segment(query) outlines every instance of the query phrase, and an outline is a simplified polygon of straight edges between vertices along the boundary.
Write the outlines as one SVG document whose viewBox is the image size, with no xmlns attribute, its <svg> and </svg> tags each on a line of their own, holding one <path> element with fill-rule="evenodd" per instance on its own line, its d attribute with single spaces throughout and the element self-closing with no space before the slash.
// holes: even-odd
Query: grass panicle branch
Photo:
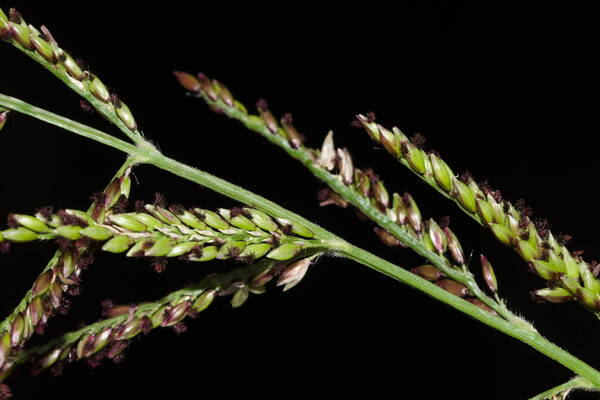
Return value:
<svg viewBox="0 0 600 400">
<path fill-rule="evenodd" d="M 314 259 L 314 255 L 309 257 L 297 259 L 290 263 L 282 263 L 278 261 L 265 259 L 251 265 L 237 268 L 227 273 L 213 274 L 199 282 L 169 294 L 158 301 L 124 305 L 105 304 L 104 314 L 107 318 L 73 332 L 67 333 L 42 345 L 24 351 L 12 360 L 12 368 L 30 361 L 33 374 L 49 368 L 60 370 L 64 364 L 79 360 L 86 360 L 91 367 L 95 367 L 106 358 L 119 363 L 123 358 L 123 352 L 133 338 L 140 334 L 146 334 L 159 327 L 172 327 L 178 334 L 186 330 L 183 321 L 187 318 L 196 318 L 197 314 L 207 309 L 216 298 L 230 296 L 231 305 L 235 308 L 242 306 L 251 294 L 261 294 L 265 292 L 267 283 L 276 280 L 278 286 L 291 283 L 293 274 L 299 280 L 298 274 L 294 272 L 299 264 L 304 265 L 304 272 Z"/>
<path fill-rule="evenodd" d="M 74 57 L 60 47 L 48 28 L 43 26 L 39 29 L 27 23 L 15 8 L 9 10 L 10 19 L 0 8 L 0 38 L 8 42 L 48 70 L 86 100 L 84 101 L 93 107 L 103 116 L 114 124 L 135 143 L 146 143 L 129 107 L 94 74 L 86 69 L 84 62 Z"/>
<path fill-rule="evenodd" d="M 42 210 L 35 215 L 11 214 L 8 219 L 12 227 L 0 232 L 0 243 L 4 241 L 21 243 L 42 240 L 56 239 L 61 247 L 77 252 L 81 246 L 87 248 L 92 243 L 103 243 L 102 250 L 113 253 L 126 253 L 127 257 L 179 258 L 188 261 L 205 261 L 231 259 L 249 264 L 262 257 L 282 261 L 288 260 L 309 249 L 324 247 L 320 240 L 312 240 L 313 232 L 302 225 L 282 219 L 274 219 L 259 210 L 241 207 L 230 209 L 220 209 L 216 212 L 200 208 L 186 209 L 179 204 L 166 208 L 165 204 L 144 204 L 138 201 L 136 212 L 111 213 L 102 224 L 83 211 L 66 209 L 53 213 Z M 64 277 L 51 275 L 46 278 L 50 283 Z"/>
<path fill-rule="evenodd" d="M 571 252 L 565 245 L 571 239 L 569 235 L 553 235 L 546 220 L 533 218 L 529 207 L 521 200 L 513 204 L 502 197 L 500 191 L 490 188 L 487 182 L 477 183 L 468 172 L 457 178 L 450 167 L 435 152 L 428 153 L 419 146 L 420 140 L 410 139 L 397 128 L 390 130 L 375 122 L 374 117 L 358 114 L 357 121 L 375 142 L 381 145 L 401 163 L 447 198 L 453 201 L 466 213 L 482 225 L 488 228 L 500 242 L 514 249 L 528 264 L 530 270 L 548 282 L 548 287 L 532 292 L 536 298 L 555 303 L 560 303 L 575 300 L 594 313 L 600 312 L 600 281 L 597 277 L 600 272 L 600 264 L 583 260 L 580 252 Z"/>
<path fill-rule="evenodd" d="M 81 281 L 81 272 L 93 261 L 93 250 L 86 241 L 77 240 L 75 246 L 68 246 L 58 250 L 34 282 L 32 287 L 11 314 L 0 323 L 0 377 L 8 359 L 16 354 L 31 336 L 35 332 L 41 333 L 52 315 L 56 313 L 66 313 L 69 306 L 68 295 L 77 294 L 79 285 Z M 80 212 L 84 218 L 93 218 L 100 222 L 110 215 L 114 206 L 123 207 L 129 196 L 130 186 L 130 179 L 129 175 L 134 161 L 129 158 L 117 172 L 104 191 L 95 196 L 95 200 L 86 213 Z M 0 247 L 6 251 L 10 243 L 0 232 Z M 43 225 L 35 222 L 35 218 L 29 218 L 30 222 L 39 228 Z M 39 213 L 45 216 L 50 210 L 42 208 Z M 17 220 L 11 218 L 11 223 L 18 224 Z M 22 232 L 26 235 L 31 235 L 26 231 Z"/>
</svg>

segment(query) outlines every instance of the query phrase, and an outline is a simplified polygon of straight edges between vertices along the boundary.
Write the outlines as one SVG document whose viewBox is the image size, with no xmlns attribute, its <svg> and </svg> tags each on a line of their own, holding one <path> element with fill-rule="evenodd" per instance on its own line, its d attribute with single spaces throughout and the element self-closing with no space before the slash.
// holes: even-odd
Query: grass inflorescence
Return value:
<svg viewBox="0 0 600 400">
<path fill-rule="evenodd" d="M 251 294 L 263 294 L 267 283 L 274 280 L 286 290 L 300 282 L 315 259 L 322 254 L 334 254 L 359 263 L 421 291 L 478 320 L 529 345 L 580 376 L 546 392 L 553 395 L 580 387 L 600 388 L 600 372 L 542 337 L 531 324 L 508 310 L 498 293 L 498 284 L 491 264 L 485 256 L 479 257 L 487 292 L 481 289 L 466 266 L 463 250 L 447 220 L 425 219 L 411 194 L 391 193 L 374 170 L 358 168 L 348 149 L 335 147 L 332 131 L 327 135 L 320 149 L 307 148 L 289 113 L 277 119 L 263 99 L 257 103 L 254 115 L 221 83 L 202 74 L 175 73 L 180 84 L 193 95 L 204 98 L 213 109 L 237 119 L 297 159 L 328 186 L 319 193 L 320 205 L 353 206 L 359 215 L 375 224 L 374 232 L 385 245 L 409 248 L 429 261 L 408 271 L 353 245 L 312 222 L 252 192 L 166 156 L 143 137 L 128 106 L 82 63 L 62 49 L 46 27 L 34 28 L 14 8 L 6 15 L 0 8 L 0 37 L 45 67 L 84 98 L 83 105 L 96 110 L 119 127 L 134 144 L 128 143 L 105 133 L 0 93 L 0 130 L 5 124 L 9 111 L 26 114 L 127 153 L 130 157 L 104 191 L 93 196 L 93 204 L 87 212 L 71 209 L 55 211 L 43 208 L 33 214 L 9 214 L 6 229 L 0 231 L 0 250 L 9 251 L 10 245 L 41 240 L 53 243 L 60 249 L 10 316 L 0 324 L 0 381 L 4 381 L 16 367 L 30 362 L 33 374 L 49 368 L 57 372 L 69 361 L 86 360 L 93 368 L 106 358 L 118 362 L 131 339 L 159 327 L 170 327 L 180 334 L 186 329 L 183 320 L 205 310 L 216 297 L 230 296 L 233 308 L 243 305 Z M 378 142 L 437 190 L 454 200 L 472 217 L 489 228 L 500 241 L 515 248 L 536 273 L 551 283 L 535 295 L 557 303 L 575 298 L 591 310 L 600 310 L 598 275 L 600 268 L 569 252 L 564 245 L 565 237 L 555 239 L 545 224 L 532 220 L 526 207 L 504 201 L 497 190 L 475 183 L 467 174 L 459 179 L 437 153 L 427 153 L 422 147 L 422 136 L 407 138 L 397 129 L 390 131 L 375 123 L 373 115 L 358 116 L 358 123 Z M 226 273 L 208 275 L 198 283 L 176 291 L 155 302 L 123 305 L 104 303 L 104 319 L 54 339 L 40 346 L 26 348 L 26 341 L 34 331 L 41 331 L 54 312 L 65 312 L 69 295 L 76 293 L 82 270 L 92 261 L 95 248 L 129 257 L 149 257 L 158 273 L 163 271 L 169 258 L 187 261 L 235 260 L 242 263 Z M 204 186 L 244 204 L 236 208 L 212 210 L 176 205 L 168 206 L 160 196 L 152 204 L 136 201 L 134 210 L 127 211 L 132 165 L 147 163 Z M 0 399 L 8 398 L 12 394 L 5 384 L 0 382 Z"/>
</svg>

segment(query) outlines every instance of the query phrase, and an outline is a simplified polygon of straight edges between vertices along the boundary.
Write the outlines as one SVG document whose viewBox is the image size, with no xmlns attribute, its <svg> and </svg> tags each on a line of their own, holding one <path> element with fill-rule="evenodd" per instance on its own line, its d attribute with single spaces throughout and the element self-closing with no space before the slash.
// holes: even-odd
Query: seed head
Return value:
<svg viewBox="0 0 600 400">
<path fill-rule="evenodd" d="M 465 261 L 463 252 L 462 247 L 455 234 L 447 227 L 445 227 L 444 230 L 448 245 L 448 248 L 455 262 L 456 262 L 460 265 L 464 265 Z"/>
<path fill-rule="evenodd" d="M 570 301 L 574 298 L 568 291 L 564 289 L 559 287 L 553 288 L 546 288 L 531 292 L 532 297 L 536 300 L 543 300 L 554 303 L 561 303 Z"/>
<path fill-rule="evenodd" d="M 348 150 L 346 148 L 342 149 L 337 149 L 338 168 L 344 184 L 349 185 L 353 182 L 354 173 L 354 169 L 352 159 Z"/>
<path fill-rule="evenodd" d="M 128 106 L 124 102 L 119 101 L 115 106 L 116 113 L 118 117 L 127 127 L 129 129 L 133 131 L 137 130 L 137 124 Z"/>
<path fill-rule="evenodd" d="M 215 289 L 208 289 L 199 296 L 194 302 L 192 306 L 196 312 L 200 312 L 206 309 L 212 302 L 216 296 L 217 292 Z"/>
<path fill-rule="evenodd" d="M 400 148 L 403 155 L 412 169 L 416 172 L 421 175 L 425 174 L 427 171 L 431 170 L 431 164 L 427 155 L 420 147 L 412 143 L 405 140 L 406 141 L 402 141 Z"/>
<path fill-rule="evenodd" d="M 376 125 L 379 131 L 379 135 L 381 143 L 387 151 L 396 156 L 400 156 L 400 137 L 391 132 L 381 125 Z"/>
<path fill-rule="evenodd" d="M 372 139 L 379 143 L 380 142 L 379 131 L 377 124 L 375 122 L 375 117 L 372 112 L 368 112 L 366 115 L 358 114 L 356 117 L 356 124 L 353 124 L 353 126 L 361 127 L 362 126 L 367 132 Z"/>
<path fill-rule="evenodd" d="M 385 210 L 389 205 L 389 201 L 390 199 L 389 194 L 382 180 L 377 180 L 371 183 L 371 187 L 374 200 L 375 199 L 376 203 L 382 212 L 385 212 Z"/>
<path fill-rule="evenodd" d="M 199 83 L 200 83 L 201 91 L 205 93 L 209 100 L 214 101 L 212 102 L 217 101 L 219 97 L 217 92 L 211 81 L 206 75 L 202 73 L 198 73 L 197 76 Z"/>
<path fill-rule="evenodd" d="M 455 281 L 447 279 L 443 279 L 435 282 L 435 284 L 445 290 L 457 296 L 462 297 L 466 297 L 469 293 L 468 289 L 461 284 Z"/>
<path fill-rule="evenodd" d="M 64 66 L 66 71 L 70 76 L 78 81 L 82 81 L 86 75 L 82 68 L 76 60 L 71 56 L 67 53 L 63 51 L 62 55 L 61 60 L 62 65 Z"/>
<path fill-rule="evenodd" d="M 54 50 L 50 43 L 47 42 L 44 38 L 35 36 L 36 35 L 31 35 L 30 39 L 33 46 L 36 52 L 42 56 L 48 62 L 53 64 L 59 61 L 54 52 Z"/>
<path fill-rule="evenodd" d="M 236 290 L 231 300 L 231 305 L 233 308 L 237 308 L 241 306 L 245 303 L 249 296 L 249 291 L 248 289 L 245 285 L 240 288 Z"/>
<path fill-rule="evenodd" d="M 97 77 L 92 75 L 88 85 L 90 92 L 98 99 L 106 103 L 110 101 L 110 93 L 107 88 L 101 80 Z"/>
<path fill-rule="evenodd" d="M 375 226 L 374 231 L 375 233 L 378 237 L 382 243 L 390 247 L 394 247 L 401 246 L 402 242 L 385 230 L 381 228 Z"/>
<path fill-rule="evenodd" d="M 427 225 L 429 238 L 435 249 L 438 254 L 442 254 L 446 251 L 447 245 L 447 240 L 443 230 L 439 226 L 433 219 L 430 219 Z"/>
<path fill-rule="evenodd" d="M 483 255 L 481 255 L 480 258 L 484 279 L 489 289 L 493 292 L 497 292 L 498 288 L 497 280 L 492 266 L 488 259 Z"/>
<path fill-rule="evenodd" d="M 308 269 L 311 264 L 314 257 L 308 257 L 303 259 L 302 259 L 295 262 L 286 267 L 279 277 L 277 281 L 277 286 L 285 285 L 283 290 L 286 291 L 297 285 L 304 277 Z"/>
<path fill-rule="evenodd" d="M 407 219 L 409 223 L 416 233 L 421 231 L 422 223 L 421 214 L 419 209 L 416 203 L 410 194 L 406 192 L 403 196 L 403 200 L 406 210 Z"/>
<path fill-rule="evenodd" d="M 260 115 L 269 131 L 274 134 L 278 132 L 278 124 L 273 114 L 269 111 L 267 102 L 263 99 L 259 99 L 256 105 Z"/>
<path fill-rule="evenodd" d="M 438 268 L 432 265 L 424 265 L 420 266 L 411 268 L 411 272 L 427 280 L 434 282 L 445 276 Z"/>
<path fill-rule="evenodd" d="M 53 36 L 49 30 L 45 25 L 43 25 L 40 27 L 41 33 L 42 31 L 41 35 L 44 39 L 45 40 L 52 44 L 56 45 L 57 43 Z"/>
<path fill-rule="evenodd" d="M 333 170 L 335 165 L 336 155 L 336 151 L 334 146 L 333 137 L 333 132 L 329 131 L 323 143 L 318 161 L 318 164 L 329 171 Z"/>
<path fill-rule="evenodd" d="M 454 174 L 447 164 L 440 158 L 436 155 L 430 152 L 429 157 L 431 162 L 434 179 L 435 179 L 437 183 L 444 191 L 449 192 L 453 189 L 453 179 Z"/>
<path fill-rule="evenodd" d="M 213 86 L 217 91 L 219 96 L 224 103 L 229 107 L 233 107 L 235 101 L 231 93 L 227 87 L 220 82 L 216 80 L 213 80 Z"/>
<path fill-rule="evenodd" d="M 497 240 L 506 245 L 510 245 L 515 239 L 513 232 L 504 226 L 499 224 L 491 223 L 489 226 Z"/>
<path fill-rule="evenodd" d="M 284 132 L 291 146 L 296 149 L 299 149 L 304 141 L 304 137 L 297 131 L 293 124 L 292 117 L 292 113 L 287 113 L 282 116 L 281 121 L 280 121 Z"/>
<path fill-rule="evenodd" d="M 199 93 L 201 89 L 201 85 L 199 80 L 191 74 L 185 72 L 175 71 L 173 73 L 175 77 L 178 81 L 181 86 L 188 91 L 194 93 Z"/>
</svg>

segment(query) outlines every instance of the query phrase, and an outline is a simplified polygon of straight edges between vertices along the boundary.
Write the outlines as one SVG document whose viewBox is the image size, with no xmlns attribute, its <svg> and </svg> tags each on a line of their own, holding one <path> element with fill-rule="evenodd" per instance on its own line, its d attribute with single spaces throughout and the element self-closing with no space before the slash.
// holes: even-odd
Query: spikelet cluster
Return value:
<svg viewBox="0 0 600 400">
<path fill-rule="evenodd" d="M 220 209 L 216 212 L 200 208 L 186 209 L 178 204 L 168 208 L 155 204 L 138 204 L 137 212 L 117 213 L 109 214 L 104 223 L 100 223 L 84 212 L 77 210 L 62 210 L 56 213 L 46 213 L 40 212 L 35 215 L 12 214 L 8 217 L 12 227 L 0 232 L 0 241 L 24 243 L 39 240 L 57 239 L 61 243 L 72 243 L 76 248 L 79 242 L 87 243 L 92 242 L 103 243 L 101 250 L 113 253 L 125 253 L 129 257 L 176 257 L 190 261 L 209 261 L 215 259 L 233 259 L 250 263 L 261 257 L 276 260 L 288 260 L 309 247 L 318 245 L 321 241 L 311 240 L 313 233 L 303 225 L 280 218 L 272 218 L 258 210 L 247 208 Z"/>
<path fill-rule="evenodd" d="M 500 242 L 512 248 L 528 263 L 530 270 L 548 282 L 549 287 L 533 292 L 535 297 L 552 302 L 564 302 L 574 299 L 584 306 L 594 311 L 600 311 L 600 282 L 597 278 L 600 268 L 597 263 L 589 263 L 583 260 L 579 252 L 571 253 L 564 244 L 570 239 L 567 234 L 556 237 L 549 231 L 547 221 L 532 219 L 530 210 L 521 200 L 514 205 L 510 202 L 502 198 L 500 191 L 491 189 L 486 183 L 479 184 L 467 173 L 458 178 L 449 166 L 435 153 L 427 153 L 415 141 L 410 139 L 397 128 L 388 130 L 368 116 L 358 114 L 357 119 L 373 140 L 380 144 L 403 164 L 420 176 L 428 183 L 453 200 L 467 213 L 489 229 Z"/>
<path fill-rule="evenodd" d="M 310 256 L 289 261 L 264 260 L 249 266 L 239 267 L 227 273 L 215 274 L 209 276 L 197 284 L 173 293 L 156 302 L 137 305 L 115 305 L 111 302 L 104 302 L 104 316 L 109 317 L 79 331 L 69 333 L 47 345 L 27 351 L 25 355 L 15 359 L 17 363 L 32 361 L 32 372 L 36 374 L 43 370 L 50 368 L 60 370 L 65 363 L 85 359 L 90 366 L 95 367 L 106 358 L 119 363 L 123 358 L 123 352 L 133 338 L 140 334 L 146 334 L 159 327 L 171 327 L 179 334 L 187 329 L 183 322 L 187 318 L 196 318 L 199 313 L 207 309 L 217 297 L 229 296 L 232 307 L 236 308 L 242 306 L 251 294 L 261 294 L 265 292 L 267 283 L 275 280 L 278 287 L 283 285 L 288 289 L 298 283 L 316 256 Z"/>
<path fill-rule="evenodd" d="M 51 70 L 56 75 L 66 81 L 81 95 L 101 113 L 124 129 L 129 136 L 135 139 L 141 136 L 136 122 L 128 106 L 114 93 L 110 91 L 100 78 L 85 68 L 84 63 L 76 59 L 60 47 L 48 29 L 44 25 L 39 29 L 27 23 L 16 9 L 11 8 L 7 16 L 0 8 L 0 38 L 11 43 Z"/>
</svg>

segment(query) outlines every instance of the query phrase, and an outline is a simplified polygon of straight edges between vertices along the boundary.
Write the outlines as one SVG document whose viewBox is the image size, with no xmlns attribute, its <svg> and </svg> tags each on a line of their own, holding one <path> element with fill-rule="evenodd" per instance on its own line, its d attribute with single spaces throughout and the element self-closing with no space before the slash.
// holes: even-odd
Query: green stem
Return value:
<svg viewBox="0 0 600 400">
<path fill-rule="evenodd" d="M 550 399 L 554 396 L 560 394 L 568 394 L 571 390 L 576 389 L 585 389 L 589 390 L 594 389 L 594 386 L 586 379 L 578 376 L 562 384 L 547 390 L 529 399 L 530 400 L 545 400 Z"/>
<path fill-rule="evenodd" d="M 585 378 L 597 388 L 600 388 L 600 372 L 548 340 L 536 331 L 512 323 L 481 309 L 459 297 L 455 296 L 444 290 L 440 290 L 438 286 L 415 275 L 358 247 L 349 244 L 342 251 L 344 256 L 427 294 L 436 299 L 443 302 L 483 323 L 496 329 L 529 345 L 545 355 L 570 369 L 577 374 Z"/>
<path fill-rule="evenodd" d="M 125 152 L 137 160 L 149 163 L 174 174 L 212 189 L 217 192 L 274 216 L 286 218 L 306 226 L 332 250 L 348 258 L 417 289 L 494 328 L 527 344 L 581 376 L 586 378 L 595 386 L 600 388 L 600 372 L 549 341 L 528 326 L 521 325 L 494 315 L 389 262 L 344 241 L 332 233 L 260 196 L 207 173 L 196 169 L 164 156 L 152 146 L 144 145 L 134 146 L 99 131 L 50 112 L 33 106 L 11 97 L 0 94 L 0 105 L 42 120 L 88 138 L 95 140 Z"/>
</svg>

